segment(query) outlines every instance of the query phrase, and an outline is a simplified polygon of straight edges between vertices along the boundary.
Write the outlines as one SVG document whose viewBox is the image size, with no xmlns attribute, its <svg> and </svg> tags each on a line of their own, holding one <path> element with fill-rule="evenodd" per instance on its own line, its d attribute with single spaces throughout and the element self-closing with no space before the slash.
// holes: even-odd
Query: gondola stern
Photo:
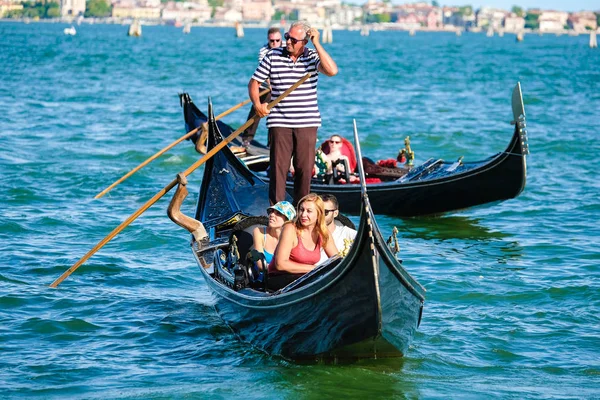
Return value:
<svg viewBox="0 0 600 400">
<path fill-rule="evenodd" d="M 518 81 L 513 90 L 512 95 L 512 106 L 514 121 L 518 120 L 520 116 L 525 117 L 525 112 L 523 102 L 521 85 Z"/>
<path fill-rule="evenodd" d="M 513 90 L 511 104 L 512 102 L 513 120 L 511 123 L 515 124 L 515 136 L 518 136 L 519 148 L 521 154 L 525 156 L 529 154 L 529 150 L 526 126 L 526 117 L 520 81 L 517 83 Z"/>
</svg>

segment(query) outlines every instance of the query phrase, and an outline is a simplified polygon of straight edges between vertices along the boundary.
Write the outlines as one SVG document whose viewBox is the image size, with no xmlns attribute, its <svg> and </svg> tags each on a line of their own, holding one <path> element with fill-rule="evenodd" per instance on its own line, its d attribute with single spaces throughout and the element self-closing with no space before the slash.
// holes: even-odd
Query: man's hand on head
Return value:
<svg viewBox="0 0 600 400">
<path fill-rule="evenodd" d="M 307 37 L 311 40 L 313 44 L 319 42 L 320 34 L 319 30 L 315 28 L 310 28 L 307 33 Z"/>
</svg>

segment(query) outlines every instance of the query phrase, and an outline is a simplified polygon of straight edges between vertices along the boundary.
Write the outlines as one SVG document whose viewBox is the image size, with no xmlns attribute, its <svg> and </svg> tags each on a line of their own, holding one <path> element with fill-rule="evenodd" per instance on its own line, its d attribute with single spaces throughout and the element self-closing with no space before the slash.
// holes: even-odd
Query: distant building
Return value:
<svg viewBox="0 0 600 400">
<path fill-rule="evenodd" d="M 577 32 L 585 32 L 591 30 L 595 30 L 598 28 L 596 14 L 590 11 L 585 11 L 571 14 L 567 21 L 568 26 L 572 29 Z"/>
<path fill-rule="evenodd" d="M 525 23 L 525 19 L 522 17 L 516 16 L 518 15 L 514 13 L 510 13 L 512 14 L 507 15 L 504 21 L 504 30 L 508 32 L 520 32 L 524 30 Z"/>
<path fill-rule="evenodd" d="M 421 20 L 417 14 L 413 12 L 397 11 L 393 11 L 391 14 L 391 22 L 396 24 L 399 28 L 406 29 L 416 29 L 422 27 Z"/>
<path fill-rule="evenodd" d="M 4 17 L 4 16 L 7 12 L 14 11 L 19 11 L 23 9 L 23 5 L 22 4 L 18 4 L 12 3 L 8 1 L 0 1 L 0 18 Z"/>
<path fill-rule="evenodd" d="M 363 17 L 363 12 L 362 8 L 358 6 L 348 5 L 342 5 L 338 7 L 333 9 L 333 13 L 329 17 L 331 21 L 332 25 L 351 25 L 356 23 L 360 23 Z"/>
<path fill-rule="evenodd" d="M 242 4 L 242 12 L 243 20 L 248 21 L 248 20 L 259 21 L 270 21 L 274 13 L 273 6 L 272 8 L 271 0 L 253 0 L 251 1 L 247 1 Z"/>
<path fill-rule="evenodd" d="M 539 32 L 551 32 L 564 31 L 569 15 L 567 12 L 557 11 L 542 11 L 538 18 L 539 28 Z"/>
<path fill-rule="evenodd" d="M 458 7 L 442 7 L 442 24 L 445 26 L 451 26 L 464 28 L 469 27 L 475 24 L 476 18 L 474 13 L 466 15 L 462 13 Z"/>
<path fill-rule="evenodd" d="M 365 13 L 374 15 L 375 14 L 383 14 L 390 13 L 392 10 L 391 3 L 387 2 L 373 0 L 369 0 L 363 5 L 363 9 Z"/>
<path fill-rule="evenodd" d="M 307 21 L 310 25 L 320 25 L 324 24 L 325 18 L 325 9 L 322 7 L 304 7 L 297 9 L 297 15 L 299 20 L 303 20 Z"/>
<path fill-rule="evenodd" d="M 431 29 L 436 28 L 442 27 L 443 25 L 443 20 L 442 13 L 440 8 L 433 8 L 427 13 L 426 20 L 426 27 Z"/>
<path fill-rule="evenodd" d="M 234 9 L 230 8 L 230 9 L 222 7 L 217 8 L 213 19 L 220 21 L 231 22 L 243 21 L 243 16 L 241 10 Z"/>
<path fill-rule="evenodd" d="M 212 9 L 211 8 L 206 1 L 200 2 L 179 2 L 169 1 L 164 5 L 161 16 L 164 21 L 192 21 L 203 22 L 211 18 Z"/>
<path fill-rule="evenodd" d="M 117 18 L 147 19 L 161 19 L 161 7 L 140 7 L 134 6 L 129 3 L 117 3 L 113 5 L 112 13 L 112 17 Z"/>
<path fill-rule="evenodd" d="M 482 7 L 477 11 L 476 16 L 476 23 L 478 27 L 483 28 L 492 28 L 495 30 L 499 30 L 503 26 L 505 18 L 508 13 L 507 11 L 503 10 L 486 7 Z"/>
<path fill-rule="evenodd" d="M 86 0 L 60 0 L 61 16 L 64 17 L 76 17 L 85 13 L 86 7 Z"/>
<path fill-rule="evenodd" d="M 412 4 L 406 4 L 395 7 L 390 14 L 391 18 L 391 21 L 399 25 L 404 29 L 413 29 L 421 27 L 425 27 L 431 29 L 441 27 L 443 21 L 442 10 L 438 7 L 434 7 L 426 3 L 416 3 Z"/>
</svg>

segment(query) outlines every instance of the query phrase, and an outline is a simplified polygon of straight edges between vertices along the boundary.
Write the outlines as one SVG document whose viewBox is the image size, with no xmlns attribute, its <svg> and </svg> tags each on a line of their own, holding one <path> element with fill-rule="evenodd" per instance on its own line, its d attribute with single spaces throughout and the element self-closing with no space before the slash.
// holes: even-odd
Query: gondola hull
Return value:
<svg viewBox="0 0 600 400">
<path fill-rule="evenodd" d="M 316 273 L 313 283 L 293 291 L 272 296 L 263 296 L 251 291 L 236 292 L 222 285 L 209 276 L 205 277 L 218 300 L 214 307 L 221 317 L 241 339 L 269 353 L 296 360 L 322 356 L 327 357 L 349 358 L 401 356 L 405 353 L 418 325 L 423 299 L 413 294 L 402 283 L 393 267 L 382 262 L 382 256 L 365 245 L 350 259 L 344 259 L 343 264 L 325 273 Z"/>
<path fill-rule="evenodd" d="M 464 209 L 485 204 L 497 202 L 517 197 L 524 189 L 526 181 L 526 160 L 521 147 L 519 134 L 516 132 L 507 150 L 491 158 L 481 165 L 463 172 L 432 179 L 378 183 L 369 185 L 369 192 L 373 208 L 376 213 L 402 217 L 411 217 L 440 214 Z M 337 197 L 342 210 L 355 214 L 359 212 L 360 200 L 360 186 L 356 184 L 338 185 L 312 184 L 310 189 L 318 194 L 331 193 Z M 438 168 L 449 168 L 453 163 L 445 163 Z M 290 193 L 293 189 L 293 184 L 288 184 L 287 188 Z"/>
<path fill-rule="evenodd" d="M 210 243 L 193 243 L 194 255 L 210 289 L 216 297 L 215 309 L 240 339 L 270 354 L 296 360 L 324 358 L 347 358 L 400 356 L 405 353 L 420 322 L 425 290 L 403 268 L 400 262 L 383 241 L 366 194 L 360 200 L 362 205 L 360 223 L 354 244 L 345 258 L 336 258 L 319 267 L 277 292 L 268 293 L 248 288 L 236 290 L 215 278 L 215 258 L 219 253 L 215 249 L 228 250 L 231 223 L 248 215 L 256 214 L 259 209 L 265 210 L 268 204 L 267 185 L 256 177 L 225 147 L 206 164 L 196 216 L 212 234 Z M 252 192 L 253 201 L 245 202 L 219 195 L 234 186 L 238 192 Z M 210 136 L 209 149 L 222 139 L 213 121 L 209 123 Z"/>
<path fill-rule="evenodd" d="M 454 163 L 439 161 L 430 165 L 425 165 L 415 168 L 405 177 L 392 181 L 369 184 L 369 194 L 375 213 L 401 217 L 409 217 L 440 214 L 501 201 L 517 197 L 524 189 L 526 182 L 526 156 L 528 152 L 523 105 L 519 84 L 513 92 L 513 111 L 516 123 L 512 138 L 505 151 L 481 161 L 460 163 L 457 167 Z M 340 204 L 340 209 L 347 213 L 359 214 L 361 206 L 361 190 L 359 184 L 325 184 L 312 182 L 311 191 L 320 194 L 330 193 L 336 196 Z M 187 131 L 192 130 L 206 121 L 206 117 L 194 104 L 188 94 L 182 94 L 181 99 Z M 248 152 L 255 152 L 255 156 L 241 157 L 254 172 L 264 171 L 268 165 L 268 148 L 255 142 Z M 220 130 L 233 131 L 231 127 L 219 121 Z M 287 192 L 293 194 L 293 182 L 289 181 L 287 185 Z M 265 172 L 259 175 L 266 183 L 269 179 Z"/>
</svg>

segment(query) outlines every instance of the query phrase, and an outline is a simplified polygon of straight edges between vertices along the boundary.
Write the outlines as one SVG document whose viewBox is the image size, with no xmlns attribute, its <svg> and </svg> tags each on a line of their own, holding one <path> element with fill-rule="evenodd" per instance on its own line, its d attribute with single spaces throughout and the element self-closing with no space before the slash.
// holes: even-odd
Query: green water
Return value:
<svg viewBox="0 0 600 400">
<path fill-rule="evenodd" d="M 419 163 L 429 158 L 479 160 L 504 149 L 512 133 L 510 95 L 517 80 L 522 83 L 531 151 L 526 189 L 517 199 L 436 218 L 400 219 L 382 216 L 376 219 L 386 236 L 397 225 L 405 268 L 428 289 L 423 322 L 405 359 L 367 360 L 347 365 L 298 365 L 267 356 L 238 342 L 213 311 L 213 301 L 189 251 L 187 234 L 167 219 L 165 197 L 95 255 L 55 291 L 46 287 L 140 206 L 198 158 L 189 144 L 180 145 L 99 200 L 92 199 L 103 188 L 184 133 L 177 92 L 188 91 L 202 108 L 210 95 L 217 114 L 242 101 L 266 32 L 246 28 L 246 38 L 235 40 L 232 29 L 193 29 L 189 36 L 172 27 L 144 27 L 142 38 L 126 38 L 127 26 L 81 25 L 75 38 L 63 35 L 64 24 L 0 24 L 0 386 L 2 398 L 414 398 L 600 398 L 599 191 L 600 50 L 587 47 L 588 37 L 527 36 L 521 44 L 511 35 L 489 38 L 482 34 L 455 35 L 440 33 L 373 32 L 366 38 L 355 32 L 334 32 L 334 43 L 327 47 L 340 69 L 338 77 L 320 79 L 321 139 L 335 133 L 349 137 L 356 117 L 364 153 L 376 159 L 393 157 L 409 134 Z M 246 109 L 226 117 L 233 126 L 245 122 Z M 198 191 L 201 173 L 190 175 L 190 192 Z M 183 210 L 192 214 L 196 193 L 188 197 Z M 259 138 L 267 136 L 262 125 Z"/>
</svg>

